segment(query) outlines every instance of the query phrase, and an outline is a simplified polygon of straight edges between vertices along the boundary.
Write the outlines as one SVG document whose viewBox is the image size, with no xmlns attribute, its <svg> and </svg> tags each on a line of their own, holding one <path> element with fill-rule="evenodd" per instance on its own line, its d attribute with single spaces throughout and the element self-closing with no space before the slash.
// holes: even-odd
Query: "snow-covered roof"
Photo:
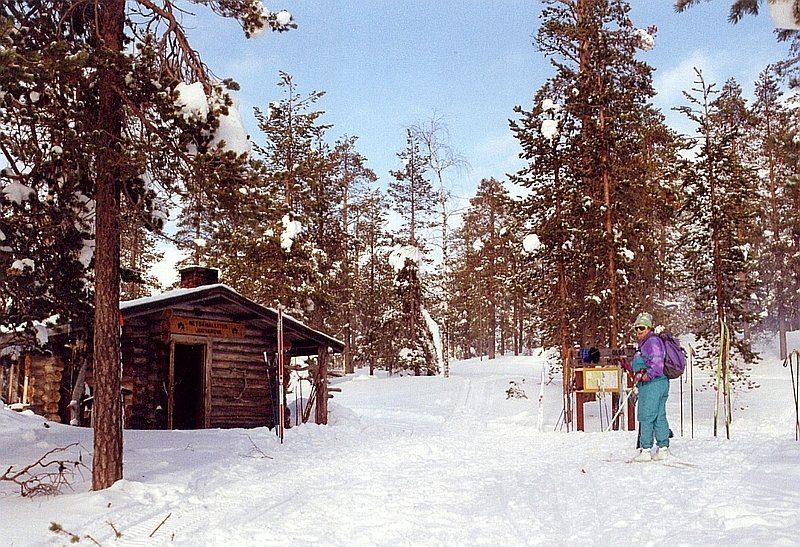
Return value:
<svg viewBox="0 0 800 547">
<path fill-rule="evenodd" d="M 226 285 L 218 283 L 214 284 L 191 288 L 180 288 L 167 291 L 160 294 L 121 302 L 120 308 L 123 312 L 127 309 L 171 300 L 175 298 L 196 293 L 203 292 L 211 287 L 223 287 L 230 291 L 239 294 L 234 289 Z"/>
<path fill-rule="evenodd" d="M 234 313 L 244 320 L 259 322 L 267 328 L 277 325 L 278 313 L 276 309 L 263 306 L 245 297 L 229 286 L 222 284 L 212 284 L 191 288 L 178 288 L 157 295 L 121 302 L 120 309 L 125 320 L 144 315 L 159 313 L 174 306 L 192 303 L 200 306 L 217 307 L 229 313 Z M 326 346 L 337 352 L 342 352 L 345 346 L 342 342 L 322 332 L 311 328 L 291 316 L 283 313 L 284 331 L 286 338 L 292 341 L 292 353 L 296 355 L 312 355 L 318 346 Z"/>
</svg>

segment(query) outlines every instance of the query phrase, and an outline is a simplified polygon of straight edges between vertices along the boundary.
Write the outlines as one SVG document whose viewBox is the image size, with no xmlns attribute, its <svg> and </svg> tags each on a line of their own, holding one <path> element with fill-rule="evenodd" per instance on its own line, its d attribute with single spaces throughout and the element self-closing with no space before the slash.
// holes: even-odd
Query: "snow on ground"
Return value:
<svg viewBox="0 0 800 547">
<path fill-rule="evenodd" d="M 800 442 L 795 441 L 795 415 L 790 373 L 770 351 L 752 373 L 761 388 L 735 396 L 731 441 L 712 433 L 714 394 L 700 386 L 703 373 L 695 369 L 693 436 L 688 383 L 673 381 L 668 411 L 674 433 L 670 463 L 626 464 L 634 453 L 635 431 L 603 432 L 600 427 L 600 402 L 586 404 L 587 432 L 568 432 L 558 425 L 562 406 L 560 376 L 544 387 L 542 429 L 537 428 L 543 358 L 535 356 L 452 362 L 450 378 L 369 376 L 364 370 L 336 381 L 343 390 L 332 399 L 330 426 L 304 425 L 287 430 L 283 445 L 270 430 L 125 431 L 125 478 L 106 491 L 90 492 L 90 472 L 84 471 L 61 496 L 21 498 L 12 483 L 0 482 L 0 544 L 11 546 L 69 545 L 70 536 L 47 530 L 53 521 L 88 545 L 362 546 L 377 545 L 663 545 L 797 545 L 800 526 Z M 32 463 L 49 449 L 79 441 L 84 462 L 90 464 L 91 435 L 89 430 L 42 422 L 41 418 L 0 408 L 0 471 Z M 522 386 L 527 398 L 506 398 L 511 380 Z M 685 402 L 681 427 L 680 388 Z"/>
</svg>

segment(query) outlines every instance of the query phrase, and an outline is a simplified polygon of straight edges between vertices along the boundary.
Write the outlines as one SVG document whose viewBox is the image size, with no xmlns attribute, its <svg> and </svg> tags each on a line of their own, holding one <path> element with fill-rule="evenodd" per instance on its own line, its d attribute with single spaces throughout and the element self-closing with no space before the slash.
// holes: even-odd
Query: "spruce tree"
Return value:
<svg viewBox="0 0 800 547">
<path fill-rule="evenodd" d="M 437 373 L 438 369 L 432 335 L 426 323 L 423 300 L 424 295 L 421 265 L 425 258 L 427 243 L 425 233 L 431 226 L 431 218 L 435 205 L 435 196 L 431 183 L 425 176 L 428 166 L 428 158 L 421 153 L 418 139 L 409 127 L 406 133 L 406 148 L 397 154 L 403 165 L 402 169 L 389 171 L 395 180 L 389 183 L 388 193 L 392 207 L 399 217 L 401 225 L 395 238 L 398 244 L 388 258 L 395 271 L 395 296 L 392 309 L 388 310 L 383 324 L 388 326 L 386 335 L 391 336 L 392 331 L 398 333 L 397 341 L 391 343 L 392 349 L 390 355 L 399 368 L 413 370 L 415 375 Z"/>
<path fill-rule="evenodd" d="M 357 305 L 353 311 L 353 324 L 355 354 L 352 359 L 360 365 L 369 366 L 371 373 L 376 367 L 390 371 L 395 353 L 392 346 L 398 338 L 395 329 L 400 324 L 394 320 L 399 314 L 399 305 L 395 305 L 394 274 L 387 255 L 391 246 L 391 237 L 387 230 L 388 202 L 378 189 L 371 188 L 351 204 L 348 214 L 354 259 L 351 263 L 353 267 L 352 302 Z"/>
</svg>

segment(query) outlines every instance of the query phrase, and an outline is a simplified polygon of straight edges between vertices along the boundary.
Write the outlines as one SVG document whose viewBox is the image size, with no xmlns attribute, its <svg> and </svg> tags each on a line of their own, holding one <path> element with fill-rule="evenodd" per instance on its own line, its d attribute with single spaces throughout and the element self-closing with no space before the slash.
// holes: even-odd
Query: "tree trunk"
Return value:
<svg viewBox="0 0 800 547">
<path fill-rule="evenodd" d="M 487 296 L 489 304 L 487 323 L 487 347 L 488 359 L 492 360 L 496 358 L 497 311 L 497 297 L 495 283 L 495 277 L 497 274 L 497 265 L 496 254 L 497 244 L 495 235 L 496 231 L 496 205 L 495 200 L 490 197 L 489 218 L 488 230 L 490 235 L 490 239 L 488 247 L 488 255 L 489 269 L 487 279 Z"/>
<path fill-rule="evenodd" d="M 345 306 L 346 322 L 344 329 L 344 371 L 346 375 L 354 372 L 353 359 L 353 332 L 352 325 L 355 320 L 353 309 L 353 288 L 354 277 L 351 265 L 352 259 L 349 238 L 345 239 L 345 245 L 343 267 L 343 276 L 349 284 Z M 349 191 L 351 180 L 349 169 L 349 147 L 346 147 L 343 158 L 342 179 L 341 226 L 342 234 L 350 235 L 348 214 L 349 210 Z"/>
<path fill-rule="evenodd" d="M 441 172 L 437 172 L 440 184 L 440 201 L 442 209 L 442 276 L 445 286 L 447 286 L 449 274 L 448 218 L 446 193 L 443 184 Z M 449 326 L 449 312 L 448 295 L 445 293 L 441 335 L 443 376 L 447 379 L 449 376 L 450 331 Z"/>
<path fill-rule="evenodd" d="M 775 167 L 776 161 L 771 145 L 768 151 L 768 177 L 770 188 L 770 220 L 772 231 L 772 239 L 776 279 L 774 288 L 778 299 L 777 306 L 778 306 L 776 319 L 779 336 L 779 355 L 781 359 L 786 359 L 788 355 L 786 315 L 783 298 L 786 291 L 786 282 L 783 274 L 784 270 L 784 254 L 780 239 L 780 224 L 779 220 L 776 176 Z M 767 141 L 771 143 L 772 137 L 770 117 L 768 112 L 767 119 Z"/>
<path fill-rule="evenodd" d="M 94 452 L 92 476 L 92 488 L 98 490 L 108 488 L 123 477 L 123 453 L 119 308 L 120 283 L 119 274 L 120 253 L 119 158 L 117 151 L 122 125 L 122 113 L 120 100 L 114 88 L 119 79 L 113 64 L 104 64 L 99 68 L 98 81 L 99 103 L 96 121 L 97 130 L 106 138 L 109 145 L 101 149 L 97 157 L 97 178 L 95 196 L 96 218 L 94 368 L 95 397 L 94 402 Z M 113 61 L 123 49 L 123 27 L 125 16 L 125 0 L 105 0 L 97 3 L 98 36 Z"/>
<path fill-rule="evenodd" d="M 611 179 L 609 171 L 609 155 L 608 148 L 604 146 L 601 157 L 601 178 L 605 211 L 605 220 L 604 225 L 607 243 L 608 289 L 610 294 L 609 311 L 609 323 L 608 332 L 610 348 L 618 348 L 618 290 L 616 280 L 616 247 L 614 239 L 614 221 L 613 217 Z M 600 132 L 605 140 L 605 109 L 601 105 L 600 112 Z"/>
</svg>

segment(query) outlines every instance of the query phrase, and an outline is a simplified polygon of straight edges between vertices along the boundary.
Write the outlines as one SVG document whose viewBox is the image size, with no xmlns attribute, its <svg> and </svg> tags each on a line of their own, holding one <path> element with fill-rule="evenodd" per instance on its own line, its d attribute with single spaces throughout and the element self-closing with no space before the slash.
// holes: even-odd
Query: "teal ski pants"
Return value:
<svg viewBox="0 0 800 547">
<path fill-rule="evenodd" d="M 664 448 L 669 446 L 669 426 L 666 414 L 666 403 L 669 393 L 669 380 L 662 376 L 647 382 L 641 382 L 638 386 L 638 400 L 637 417 L 640 428 L 639 434 L 640 446 L 643 450 L 652 448 L 654 437 L 659 447 Z"/>
</svg>

